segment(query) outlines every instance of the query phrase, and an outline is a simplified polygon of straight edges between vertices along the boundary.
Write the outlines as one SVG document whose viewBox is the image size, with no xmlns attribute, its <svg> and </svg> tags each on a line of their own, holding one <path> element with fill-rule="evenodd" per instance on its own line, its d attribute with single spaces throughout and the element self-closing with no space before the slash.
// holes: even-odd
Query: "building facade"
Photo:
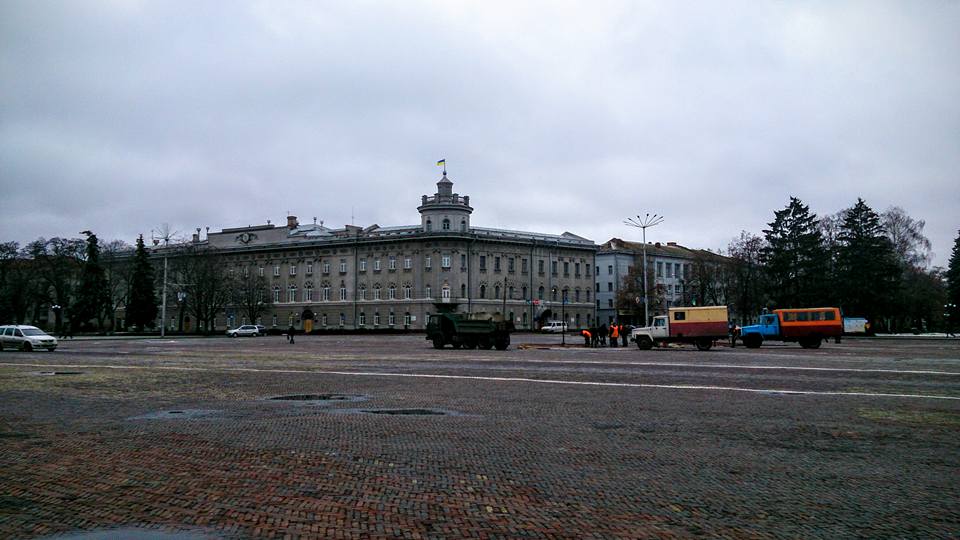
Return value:
<svg viewBox="0 0 960 540">
<path fill-rule="evenodd" d="M 572 328 L 590 326 L 596 318 L 593 292 L 596 245 L 592 241 L 567 232 L 557 235 L 475 227 L 471 222 L 470 198 L 453 192 L 453 183 L 443 174 L 435 194 L 422 196 L 419 207 L 420 225 L 390 227 L 349 225 L 333 230 L 322 223 L 301 224 L 295 216 L 289 216 L 285 227 L 268 224 L 211 232 L 204 238 L 194 234 L 193 243 L 215 249 L 232 271 L 265 277 L 269 301 L 259 321 L 248 321 L 237 306 L 228 306 L 213 324 L 216 329 L 251 323 L 282 328 L 304 328 L 309 318 L 314 329 L 424 329 L 430 313 L 437 311 L 437 303 L 454 304 L 457 311 L 510 318 L 519 329 L 536 329 L 544 322 L 565 317 Z M 181 319 L 174 304 L 164 324 L 176 328 Z"/>
<path fill-rule="evenodd" d="M 696 302 L 703 277 L 694 273 L 695 266 L 709 260 L 712 265 L 724 259 L 718 255 L 704 250 L 690 249 L 673 242 L 662 244 L 658 242 L 646 245 L 649 312 L 650 317 L 664 314 L 669 307 L 691 305 Z M 642 325 L 643 294 L 638 294 L 629 307 L 618 302 L 618 298 L 626 285 L 625 280 L 629 275 L 634 279 L 642 279 L 642 274 L 635 272 L 631 275 L 632 269 L 643 267 L 643 244 L 614 238 L 599 246 L 596 256 L 595 285 L 597 320 L 608 325 L 614 321 Z M 638 284 L 629 290 L 642 290 L 642 285 Z"/>
</svg>

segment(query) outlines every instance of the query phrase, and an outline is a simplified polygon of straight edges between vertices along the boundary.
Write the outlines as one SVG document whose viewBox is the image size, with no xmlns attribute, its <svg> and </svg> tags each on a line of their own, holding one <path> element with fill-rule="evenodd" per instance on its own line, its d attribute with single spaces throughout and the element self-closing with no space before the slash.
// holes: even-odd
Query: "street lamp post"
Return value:
<svg viewBox="0 0 960 540">
<path fill-rule="evenodd" d="M 663 222 L 664 218 L 660 215 L 647 213 L 644 217 L 637 215 L 636 218 L 629 218 L 623 222 L 627 225 L 641 229 L 643 241 L 642 245 L 643 259 L 643 269 L 642 269 L 644 296 L 643 294 L 644 313 L 645 317 L 644 326 L 649 325 L 648 297 L 647 274 L 647 265 L 646 248 L 647 244 L 645 234 L 647 228 L 655 226 Z"/>
</svg>

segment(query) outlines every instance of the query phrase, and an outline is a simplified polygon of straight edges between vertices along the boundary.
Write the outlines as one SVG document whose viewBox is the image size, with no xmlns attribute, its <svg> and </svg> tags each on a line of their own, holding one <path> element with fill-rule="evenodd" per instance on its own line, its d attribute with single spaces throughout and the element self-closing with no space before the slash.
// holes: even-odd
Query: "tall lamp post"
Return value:
<svg viewBox="0 0 960 540">
<path fill-rule="evenodd" d="M 167 295 L 168 252 L 167 249 L 170 239 L 177 233 L 170 231 L 169 225 L 164 224 L 159 231 L 151 230 L 154 247 L 158 245 L 162 239 L 164 247 L 163 268 L 162 297 L 160 333 L 161 338 L 165 337 L 166 313 Z"/>
<path fill-rule="evenodd" d="M 627 225 L 641 229 L 643 240 L 642 246 L 643 258 L 643 268 L 642 270 L 644 295 L 643 296 L 644 313 L 645 317 L 644 322 L 644 326 L 649 325 L 648 297 L 647 276 L 647 265 L 646 248 L 647 244 L 645 234 L 647 228 L 655 226 L 663 222 L 664 217 L 659 215 L 646 213 L 643 217 L 637 214 L 636 218 L 629 218 L 623 222 Z"/>
</svg>

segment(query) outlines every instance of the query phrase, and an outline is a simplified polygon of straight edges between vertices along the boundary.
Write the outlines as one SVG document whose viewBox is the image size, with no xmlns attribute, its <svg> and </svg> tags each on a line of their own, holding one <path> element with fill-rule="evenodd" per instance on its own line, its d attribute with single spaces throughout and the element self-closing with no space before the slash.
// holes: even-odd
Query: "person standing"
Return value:
<svg viewBox="0 0 960 540">
<path fill-rule="evenodd" d="M 617 324 L 611 324 L 609 332 L 610 342 L 609 346 L 612 348 L 618 346 L 619 328 Z"/>
<path fill-rule="evenodd" d="M 607 346 L 606 338 L 608 333 L 608 329 L 606 325 L 602 323 L 598 328 L 598 332 L 599 344 L 601 346 Z"/>
<path fill-rule="evenodd" d="M 631 328 L 629 325 L 621 325 L 620 334 L 621 335 L 622 347 L 628 347 L 629 336 Z"/>
<path fill-rule="evenodd" d="M 295 334 L 295 329 L 293 324 L 291 323 L 288 329 L 288 343 L 293 344 L 295 343 L 294 332 Z"/>
</svg>

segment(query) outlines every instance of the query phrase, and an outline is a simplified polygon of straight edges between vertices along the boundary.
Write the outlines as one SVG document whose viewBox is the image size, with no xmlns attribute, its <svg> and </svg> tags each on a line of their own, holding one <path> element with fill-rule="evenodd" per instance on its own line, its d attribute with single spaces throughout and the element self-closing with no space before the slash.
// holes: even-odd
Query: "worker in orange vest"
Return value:
<svg viewBox="0 0 960 540">
<path fill-rule="evenodd" d="M 610 335 L 609 333 L 610 340 L 610 347 L 617 347 L 617 342 L 619 335 L 619 326 L 615 324 L 610 324 Z"/>
<path fill-rule="evenodd" d="M 590 331 L 585 329 L 582 332 L 585 342 L 585 347 L 591 347 L 592 339 L 592 335 Z"/>
</svg>

